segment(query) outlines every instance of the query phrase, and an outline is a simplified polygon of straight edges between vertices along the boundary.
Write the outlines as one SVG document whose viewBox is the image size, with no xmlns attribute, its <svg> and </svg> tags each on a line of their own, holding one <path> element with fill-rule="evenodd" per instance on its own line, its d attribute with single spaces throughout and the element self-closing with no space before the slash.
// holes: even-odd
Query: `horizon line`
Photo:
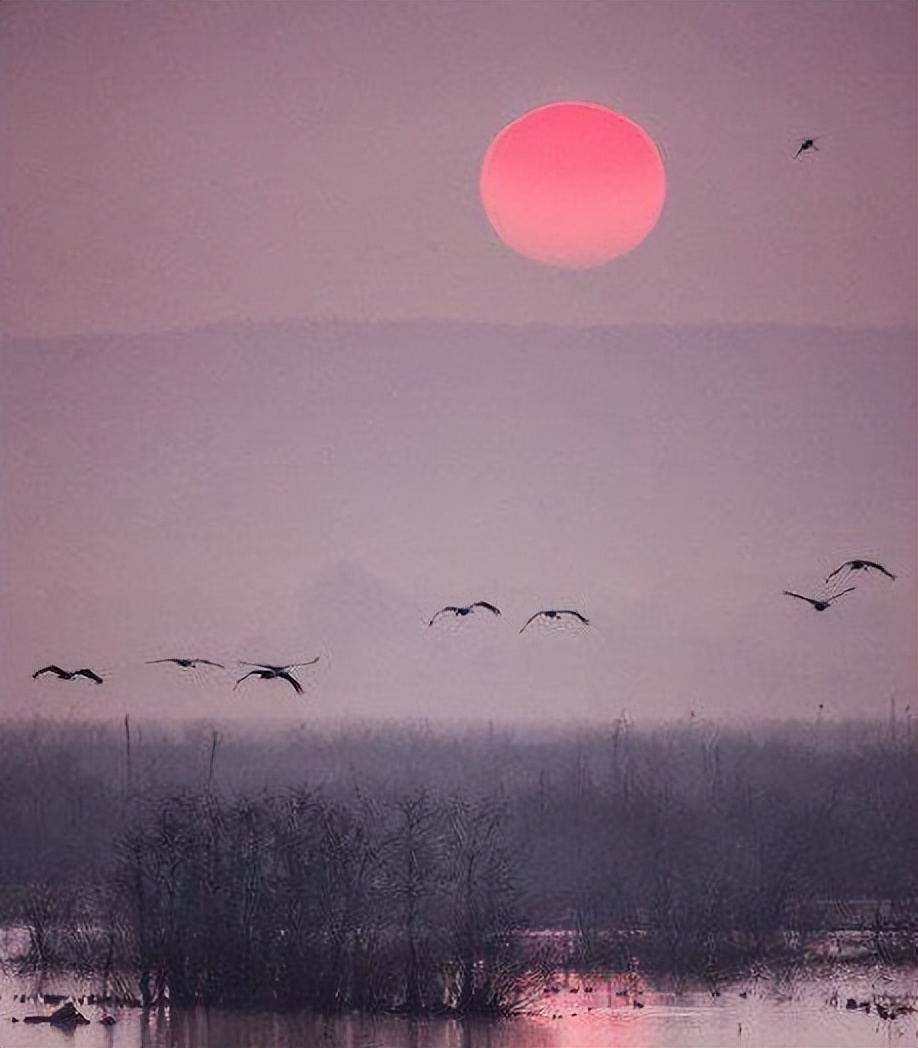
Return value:
<svg viewBox="0 0 918 1048">
<path fill-rule="evenodd" d="M 448 318 L 389 318 L 383 319 L 326 316 L 316 317 L 238 318 L 206 321 L 195 325 L 178 325 L 157 329 L 149 328 L 127 329 L 114 328 L 43 334 L 37 333 L 0 332 L 0 349 L 15 343 L 57 343 L 82 339 L 136 339 L 193 334 L 234 328 L 238 329 L 312 327 L 393 328 L 432 326 L 447 328 L 473 328 L 497 330 L 519 330 L 536 329 L 571 332 L 609 331 L 627 329 L 674 331 L 768 329 L 843 332 L 918 333 L 918 319 L 893 323 L 833 323 L 826 321 L 805 321 L 755 320 L 660 321 L 640 320 L 601 323 L 556 323 L 538 320 L 514 322 Z"/>
</svg>

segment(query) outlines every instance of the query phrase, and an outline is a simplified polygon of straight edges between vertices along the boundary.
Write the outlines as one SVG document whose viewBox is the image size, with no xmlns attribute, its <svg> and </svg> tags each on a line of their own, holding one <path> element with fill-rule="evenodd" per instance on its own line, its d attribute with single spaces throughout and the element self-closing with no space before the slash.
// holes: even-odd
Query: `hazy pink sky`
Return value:
<svg viewBox="0 0 918 1048">
<path fill-rule="evenodd" d="M 157 330 L 234 319 L 327 317 L 571 323 L 757 321 L 890 325 L 916 322 L 916 7 L 905 0 L 826 3 L 407 2 L 13 3 L 0 4 L 0 185 L 2 189 L 2 314 L 7 335 Z M 478 167 L 494 134 L 524 111 L 565 98 L 614 107 L 646 129 L 663 151 L 669 190 L 660 224 L 642 248 L 610 268 L 575 274 L 524 262 L 506 251 L 488 226 L 477 196 Z M 817 135 L 820 152 L 793 163 L 799 141 Z"/>
<path fill-rule="evenodd" d="M 4 334 L 0 362 L 0 705 L 10 713 L 234 715 L 566 716 L 776 714 L 845 715 L 916 703 L 916 579 L 916 110 L 916 6 L 870 3 L 408 3 L 0 3 L 0 303 Z M 570 97 L 609 105 L 642 125 L 662 151 L 669 190 L 659 225 L 633 253 L 592 271 L 557 270 L 514 255 L 491 231 L 478 200 L 478 167 L 493 135 L 527 109 Z M 306 705 L 282 682 L 249 681 L 233 694 L 234 673 L 144 665 L 174 655 L 287 662 L 320 654 L 320 665 L 303 673 Z M 886 563 L 899 578 L 868 577 L 824 615 L 782 595 L 783 588 L 812 592 L 840 561 L 860 555 Z M 518 629 L 535 609 L 577 606 L 594 621 L 590 630 Z M 425 626 L 439 606 L 485 599 L 505 614 Z M 50 661 L 101 671 L 104 686 L 29 677 Z M 800 139 L 818 135 L 818 152 L 793 160 Z"/>
</svg>

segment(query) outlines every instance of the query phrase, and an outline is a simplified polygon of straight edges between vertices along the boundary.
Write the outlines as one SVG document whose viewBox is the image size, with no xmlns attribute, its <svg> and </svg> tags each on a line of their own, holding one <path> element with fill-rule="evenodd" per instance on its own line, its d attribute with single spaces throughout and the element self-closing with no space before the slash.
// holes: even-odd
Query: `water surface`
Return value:
<svg viewBox="0 0 918 1048">
<path fill-rule="evenodd" d="M 870 1010 L 846 1008 L 848 998 L 867 1003 L 915 997 L 916 971 L 876 967 L 837 967 L 821 974 L 781 978 L 774 975 L 721 986 L 718 997 L 703 988 L 676 991 L 647 984 L 628 994 L 622 977 L 569 978 L 533 1002 L 527 1015 L 499 1021 L 411 1020 L 392 1017 L 343 1016 L 326 1019 L 310 1013 L 245 1013 L 209 1008 L 143 1010 L 124 1006 L 109 1009 L 117 1023 L 109 1028 L 99 1023 L 106 1010 L 90 1005 L 79 1006 L 91 1023 L 68 1031 L 11 1021 L 29 1014 L 49 1014 L 54 1008 L 35 1000 L 19 1001 L 18 994 L 35 992 L 35 980 L 0 976 L 0 1047 L 5 1048 L 253 1048 L 515 1048 L 874 1048 L 915 1045 L 918 1034 L 915 1012 L 891 1020 L 879 1018 L 873 1003 Z M 44 992 L 66 989 L 79 993 L 91 992 L 88 984 L 45 979 Z"/>
</svg>

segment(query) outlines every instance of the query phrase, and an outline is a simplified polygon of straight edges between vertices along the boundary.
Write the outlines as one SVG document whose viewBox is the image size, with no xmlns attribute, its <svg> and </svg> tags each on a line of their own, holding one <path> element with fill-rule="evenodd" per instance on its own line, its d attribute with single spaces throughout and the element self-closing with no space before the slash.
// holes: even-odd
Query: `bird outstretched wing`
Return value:
<svg viewBox="0 0 918 1048">
<path fill-rule="evenodd" d="M 435 620 L 440 616 L 446 613 L 460 614 L 459 613 L 461 609 L 456 606 L 447 606 L 442 608 L 434 614 L 427 625 L 432 626 Z"/>
<path fill-rule="evenodd" d="M 788 595 L 807 602 L 815 606 L 818 602 L 811 598 L 792 591 L 783 591 L 784 595 Z"/>
<path fill-rule="evenodd" d="M 99 684 L 103 683 L 103 678 L 97 674 L 92 670 L 88 668 L 82 668 L 73 672 L 72 677 L 81 676 L 91 680 Z"/>
<path fill-rule="evenodd" d="M 889 571 L 882 565 L 876 562 L 868 561 L 861 562 L 867 567 L 875 569 L 888 576 L 891 580 L 895 580 L 896 576 Z"/>
<path fill-rule="evenodd" d="M 854 562 L 848 561 L 838 567 L 831 572 L 826 576 L 825 581 L 827 583 L 834 577 L 846 568 L 850 568 Z"/>
<path fill-rule="evenodd" d="M 302 694 L 303 690 L 298 681 L 288 672 L 283 671 L 275 675 L 280 679 L 282 679 L 290 683 L 293 687 L 297 694 Z"/>
<path fill-rule="evenodd" d="M 853 591 L 857 587 L 851 586 L 828 598 L 827 597 L 827 602 L 831 602 L 837 599 L 841 596 Z"/>
<path fill-rule="evenodd" d="M 473 607 L 483 607 L 497 615 L 501 614 L 500 610 L 494 605 L 485 601 L 478 601 L 471 605 Z"/>
<path fill-rule="evenodd" d="M 51 664 L 36 671 L 32 674 L 33 679 L 47 672 L 51 672 L 62 678 L 66 678 L 72 676 L 69 672 L 54 664 Z"/>
</svg>

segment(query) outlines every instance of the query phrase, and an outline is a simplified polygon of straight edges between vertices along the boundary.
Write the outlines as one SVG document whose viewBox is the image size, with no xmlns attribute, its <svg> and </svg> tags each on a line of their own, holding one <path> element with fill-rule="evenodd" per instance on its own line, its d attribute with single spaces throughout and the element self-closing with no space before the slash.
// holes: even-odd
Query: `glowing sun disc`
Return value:
<svg viewBox="0 0 918 1048">
<path fill-rule="evenodd" d="M 585 102 L 557 102 L 531 110 L 504 127 L 492 141 L 482 161 L 479 184 L 481 201 L 487 218 L 500 239 L 517 253 L 541 262 L 567 268 L 587 268 L 600 265 L 633 249 L 645 239 L 659 220 L 666 192 L 665 173 L 659 151 L 650 136 L 636 123 L 603 105 Z"/>
</svg>

